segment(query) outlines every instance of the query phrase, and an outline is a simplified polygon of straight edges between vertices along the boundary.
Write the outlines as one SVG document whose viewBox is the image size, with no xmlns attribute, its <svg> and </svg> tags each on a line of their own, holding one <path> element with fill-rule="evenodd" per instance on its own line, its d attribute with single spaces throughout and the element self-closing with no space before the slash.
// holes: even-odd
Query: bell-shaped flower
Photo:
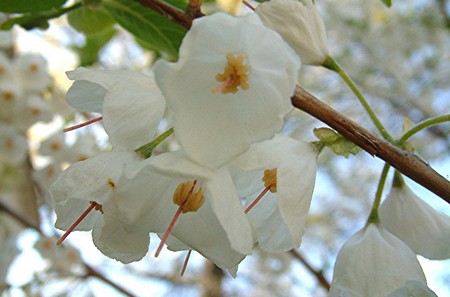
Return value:
<svg viewBox="0 0 450 297">
<path fill-rule="evenodd" d="M 317 153 L 311 145 L 288 137 L 276 135 L 273 140 L 268 140 L 252 145 L 248 151 L 237 158 L 232 162 L 233 176 L 240 196 L 247 197 L 247 208 L 254 203 L 255 199 L 260 199 L 248 212 L 249 219 L 256 232 L 257 239 L 261 248 L 269 252 L 283 252 L 300 246 L 306 220 L 310 205 L 316 177 Z M 262 193 L 264 197 L 260 198 Z"/>
<path fill-rule="evenodd" d="M 399 238 L 409 246 L 415 253 L 434 260 L 450 259 L 450 217 L 435 210 L 416 195 L 411 190 L 406 184 L 402 183 L 397 186 L 393 186 L 389 194 L 380 207 L 379 213 L 382 225 L 390 232 Z"/>
<path fill-rule="evenodd" d="M 101 113 L 104 126 L 110 138 L 110 142 L 116 149 L 133 150 L 151 141 L 154 136 L 165 109 L 165 102 L 155 82 L 153 77 L 132 71 L 124 70 L 111 71 L 103 70 L 89 70 L 82 67 L 67 73 L 68 77 L 75 81 L 66 96 L 66 101 L 73 107 L 81 112 L 96 112 Z"/>
<path fill-rule="evenodd" d="M 176 244 L 173 239 L 166 242 L 172 250 L 184 249 L 188 248 L 197 251 L 220 267 L 226 269 L 233 268 L 247 255 L 251 253 L 253 245 L 252 229 L 244 213 L 243 206 L 237 194 L 228 169 L 224 167 L 217 169 L 207 169 L 192 162 L 181 152 L 173 152 L 160 155 L 140 162 L 141 169 L 135 171 L 133 175 L 123 175 L 118 185 L 125 184 L 124 188 L 119 186 L 113 197 L 103 204 L 104 222 L 102 230 L 96 231 L 94 241 L 99 249 L 109 256 L 126 263 L 133 261 L 144 256 L 148 249 L 141 242 L 148 239 L 148 232 L 163 234 L 170 229 L 170 236 L 182 244 Z M 119 225 L 121 231 L 117 233 L 114 228 Z M 140 244 L 132 245 L 132 238 Z M 178 218 L 173 225 L 172 218 Z"/>
<path fill-rule="evenodd" d="M 342 247 L 337 257 L 334 269 L 334 274 L 329 295 L 329 297 L 340 297 L 344 296 L 353 297 L 401 297 L 405 296 L 418 297 L 437 297 L 427 286 L 425 276 L 415 254 L 399 239 L 390 233 L 382 227 L 375 224 L 369 224 L 352 236 Z"/>
<path fill-rule="evenodd" d="M 117 183 L 122 174 L 128 169 L 132 170 L 138 164 L 141 159 L 133 152 L 110 152 L 100 154 L 95 157 L 79 162 L 72 164 L 69 168 L 62 172 L 50 188 L 49 191 L 53 207 L 57 215 L 55 227 L 64 230 L 68 230 L 72 225 L 89 206 L 94 202 L 98 211 L 89 213 L 77 226 L 75 230 L 85 231 L 90 230 L 97 224 L 101 213 L 101 205 L 111 197 L 118 188 Z"/>
<path fill-rule="evenodd" d="M 0 124 L 0 163 L 4 163 L 13 165 L 17 165 L 23 163 L 27 155 L 28 149 L 28 143 L 27 138 L 18 131 L 15 126 Z"/>
<path fill-rule="evenodd" d="M 277 33 L 265 27 L 255 14 L 234 17 L 220 12 L 209 16 L 195 19 L 190 29 L 183 40 L 179 53 L 179 60 L 175 63 L 159 60 L 154 67 L 155 78 L 169 106 L 173 111 L 175 136 L 189 158 L 202 165 L 211 168 L 217 168 L 248 149 L 251 144 L 271 137 L 282 128 L 284 116 L 292 109 L 290 98 L 293 94 L 301 61 Z"/>
<path fill-rule="evenodd" d="M 312 0 L 271 0 L 261 4 L 254 10 L 261 19 L 265 25 L 279 33 L 283 38 L 296 52 L 300 57 L 303 64 L 308 65 L 321 65 L 329 54 L 329 50 L 326 35 L 324 22 Z"/>
<path fill-rule="evenodd" d="M 48 72 L 47 67 L 47 63 L 44 57 L 38 55 L 34 55 L 29 54 L 18 56 L 13 63 L 13 69 L 15 77 L 26 90 L 36 92 L 41 92 L 50 86 L 52 82 L 51 77 Z"/>
</svg>

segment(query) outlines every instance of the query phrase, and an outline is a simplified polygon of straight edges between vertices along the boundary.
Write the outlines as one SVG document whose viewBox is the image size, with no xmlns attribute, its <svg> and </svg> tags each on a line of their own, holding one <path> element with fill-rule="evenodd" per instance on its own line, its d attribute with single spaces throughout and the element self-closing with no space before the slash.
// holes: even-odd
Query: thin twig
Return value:
<svg viewBox="0 0 450 297">
<path fill-rule="evenodd" d="M 119 285 L 115 283 L 106 277 L 98 271 L 86 263 L 82 261 L 83 266 L 84 265 L 86 272 L 82 277 L 84 278 L 91 277 L 95 277 L 99 279 L 127 296 L 131 297 L 135 297 L 135 295 L 131 293 Z M 30 228 L 36 231 L 43 236 L 46 236 L 42 231 L 39 226 L 36 225 L 8 206 L 0 198 L 0 209 L 20 223 L 26 228 Z"/>
<path fill-rule="evenodd" d="M 325 123 L 353 142 L 371 155 L 376 156 L 388 163 L 402 173 L 436 194 L 448 203 L 450 203 L 450 182 L 443 177 L 418 157 L 411 153 L 400 149 L 381 139 L 366 129 L 322 102 L 301 87 L 297 86 L 294 96 L 292 98 L 293 105 Z"/>
<path fill-rule="evenodd" d="M 316 277 L 320 285 L 328 291 L 330 290 L 330 284 L 326 278 L 324 276 L 321 271 L 314 269 L 311 265 L 301 253 L 294 249 L 293 249 L 288 252 L 292 255 L 292 256 L 299 260 L 307 269 L 309 271 Z"/>
</svg>

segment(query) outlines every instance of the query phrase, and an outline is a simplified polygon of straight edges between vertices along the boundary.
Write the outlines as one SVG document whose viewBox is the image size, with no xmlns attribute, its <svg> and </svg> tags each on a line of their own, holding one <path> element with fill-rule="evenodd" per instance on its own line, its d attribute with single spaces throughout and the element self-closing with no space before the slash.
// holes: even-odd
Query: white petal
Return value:
<svg viewBox="0 0 450 297">
<path fill-rule="evenodd" d="M 155 77 L 170 107 L 174 112 L 174 125 L 175 135 L 188 156 L 199 164 L 212 168 L 219 167 L 234 157 L 246 151 L 252 143 L 269 138 L 282 127 L 284 115 L 292 109 L 290 99 L 295 87 L 296 74 L 300 65 L 297 57 L 277 34 L 261 25 L 256 16 L 250 14 L 239 18 L 218 13 L 211 16 L 195 20 L 191 29 L 186 36 L 180 49 L 180 60 L 176 63 L 158 62 L 155 66 Z M 244 53 L 251 68 L 249 72 L 249 90 L 239 90 L 235 95 L 210 92 L 220 84 L 215 78 L 216 74 L 222 73 L 227 62 L 225 55 L 230 52 L 236 54 Z"/>
<path fill-rule="evenodd" d="M 440 260 L 450 258 L 450 217 L 435 210 L 412 192 L 405 184 L 403 188 L 393 187 L 387 198 L 380 207 L 380 215 L 383 226 L 389 231 L 395 235 L 408 245 L 415 253 L 430 259 Z"/>
<path fill-rule="evenodd" d="M 145 85 L 132 83 L 119 83 L 109 89 L 105 97 L 103 108 L 103 121 L 105 129 L 109 136 L 111 144 L 115 147 L 122 149 L 134 150 L 151 141 L 156 133 L 158 125 L 163 115 L 165 108 L 165 102 L 159 90 L 153 80 L 148 76 Z"/>
<path fill-rule="evenodd" d="M 117 188 L 117 182 L 123 171 L 126 164 L 138 161 L 138 158 L 134 152 L 111 152 L 100 154 L 93 158 L 73 164 L 61 174 L 58 178 L 52 185 L 49 190 L 52 203 L 57 215 L 56 227 L 65 230 L 90 206 L 89 201 L 93 201 L 99 204 L 103 204 Z M 75 230 L 90 230 L 98 217 L 97 212 L 92 211 L 81 223 Z"/>
<path fill-rule="evenodd" d="M 106 221 L 100 220 L 98 221 L 93 229 L 92 235 L 94 244 L 104 254 L 109 257 L 117 260 L 125 264 L 140 260 L 144 257 L 148 250 L 150 239 L 148 232 L 139 232 L 135 233 L 125 230 L 120 219 L 119 212 L 110 213 L 108 217 L 105 216 Z M 111 208 L 107 211 L 112 212 Z"/>
<path fill-rule="evenodd" d="M 65 98 L 68 104 L 80 112 L 94 112 L 101 113 L 102 111 L 103 101 L 107 91 L 106 89 L 99 85 L 88 81 L 81 80 L 79 81 L 75 81 L 71 87 L 68 91 Z"/>
<path fill-rule="evenodd" d="M 374 297 L 387 296 L 395 291 L 404 287 L 407 281 L 416 281 L 426 285 L 426 279 L 418 261 L 415 255 L 403 242 L 383 228 L 371 224 L 352 236 L 344 245 L 337 256 L 331 289 L 329 295 L 331 297 L 349 296 L 366 297 Z"/>
</svg>

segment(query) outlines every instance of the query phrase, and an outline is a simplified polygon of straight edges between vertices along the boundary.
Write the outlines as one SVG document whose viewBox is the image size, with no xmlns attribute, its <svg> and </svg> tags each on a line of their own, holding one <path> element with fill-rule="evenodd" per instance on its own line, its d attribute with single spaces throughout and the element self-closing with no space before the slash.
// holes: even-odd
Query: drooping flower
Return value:
<svg viewBox="0 0 450 297">
<path fill-rule="evenodd" d="M 437 297 L 427 286 L 425 277 L 421 267 L 414 253 L 399 239 L 380 226 L 373 224 L 368 224 L 349 239 L 340 250 L 335 263 L 333 280 L 331 286 L 329 297 L 340 297 L 344 296 L 353 297 L 401 297 L 405 296 L 418 297 Z"/>
<path fill-rule="evenodd" d="M 72 164 L 69 168 L 62 172 L 50 188 L 49 191 L 53 207 L 57 215 L 55 227 L 59 229 L 66 230 L 71 226 L 90 205 L 91 202 L 101 205 L 110 198 L 117 189 L 117 182 L 127 168 L 134 168 L 140 160 L 136 153 L 132 152 L 110 152 L 100 154 L 90 159 Z M 92 212 L 82 220 L 75 230 L 85 231 L 93 229 L 101 215 L 101 211 Z"/>
<path fill-rule="evenodd" d="M 380 207 L 379 213 L 382 225 L 390 232 L 399 238 L 404 242 L 416 253 L 430 259 L 439 260 L 450 258 L 450 217 L 435 210 L 416 195 L 412 191 L 404 182 L 398 184 L 394 184 L 389 194 Z"/>
<path fill-rule="evenodd" d="M 82 67 L 67 73 L 68 77 L 75 81 L 66 96 L 67 102 L 80 112 L 96 112 L 101 113 L 104 126 L 110 138 L 110 142 L 116 149 L 133 150 L 151 141 L 154 136 L 165 109 L 165 102 L 155 82 L 153 77 L 132 71 L 124 70 L 111 71 L 103 70 L 89 70 Z"/>
<path fill-rule="evenodd" d="M 164 154 L 142 161 L 140 165 L 141 169 L 136 171 L 133 175 L 122 176 L 117 190 L 111 198 L 103 204 L 104 218 L 104 224 L 102 229 L 94 232 L 94 242 L 99 249 L 109 256 L 126 263 L 143 256 L 147 251 L 144 245 L 135 246 L 129 243 L 131 238 L 147 238 L 150 232 L 164 234 L 168 229 L 172 219 L 177 212 L 182 212 L 177 219 L 170 232 L 171 239 L 166 242 L 171 250 L 192 249 L 197 251 L 223 269 L 232 269 L 247 255 L 252 252 L 253 242 L 251 227 L 244 213 L 243 207 L 234 187 L 228 168 L 208 169 L 191 162 L 182 152 L 173 152 Z M 119 225 L 125 232 L 116 233 L 115 228 Z M 128 233 L 125 238 L 121 233 Z M 121 183 L 127 186 L 120 187 Z"/>
<path fill-rule="evenodd" d="M 264 26 L 256 15 L 252 14 L 239 17 L 234 17 L 220 12 L 212 15 L 196 19 L 181 44 L 178 62 L 174 63 L 159 60 L 154 67 L 156 81 L 174 114 L 174 131 L 177 139 L 189 158 L 202 165 L 211 168 L 219 167 L 247 150 L 252 143 L 269 138 L 281 129 L 284 117 L 292 108 L 290 98 L 294 92 L 297 74 L 300 64 L 299 59 L 278 34 Z"/>
<path fill-rule="evenodd" d="M 300 57 L 303 64 L 308 65 L 321 65 L 329 54 L 329 50 L 326 35 L 324 22 L 312 0 L 271 0 L 258 5 L 255 11 L 265 25 L 279 33 L 283 38 L 296 52 Z"/>
<path fill-rule="evenodd" d="M 310 205 L 316 177 L 316 162 L 317 154 L 309 144 L 284 136 L 278 135 L 271 139 L 252 145 L 248 151 L 234 160 L 233 165 L 234 179 L 240 195 L 248 198 L 245 206 L 250 207 L 263 189 L 266 194 L 248 212 L 249 219 L 256 232 L 257 239 L 261 248 L 269 252 L 283 252 L 300 246 L 306 220 Z"/>
</svg>

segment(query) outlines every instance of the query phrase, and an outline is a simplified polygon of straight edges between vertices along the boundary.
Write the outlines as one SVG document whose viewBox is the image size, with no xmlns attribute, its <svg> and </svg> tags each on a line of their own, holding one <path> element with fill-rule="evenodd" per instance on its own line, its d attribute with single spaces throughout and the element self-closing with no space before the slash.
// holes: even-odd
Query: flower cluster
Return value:
<svg viewBox="0 0 450 297">
<path fill-rule="evenodd" d="M 158 61 L 154 67 L 154 76 L 139 74 L 129 71 L 92 71 L 81 68 L 68 73 L 69 78 L 76 80 L 66 96 L 67 102 L 79 111 L 101 113 L 101 120 L 110 139 L 112 150 L 73 165 L 63 172 L 49 190 L 57 216 L 56 227 L 65 230 L 92 230 L 93 240 L 98 249 L 108 256 L 124 263 L 140 260 L 149 250 L 149 233 L 157 233 L 162 239 L 157 255 L 165 242 L 171 250 L 194 250 L 234 274 L 243 258 L 251 253 L 255 244 L 270 252 L 280 252 L 299 247 L 314 187 L 317 153 L 309 144 L 277 134 L 282 129 L 285 115 L 293 108 L 290 99 L 294 92 L 300 59 L 278 34 L 265 26 L 256 14 L 234 17 L 220 13 L 194 20 L 181 45 L 177 62 Z M 181 149 L 149 157 L 152 150 L 170 130 L 158 137 L 154 138 L 166 107 L 171 113 L 174 135 Z"/>
</svg>

